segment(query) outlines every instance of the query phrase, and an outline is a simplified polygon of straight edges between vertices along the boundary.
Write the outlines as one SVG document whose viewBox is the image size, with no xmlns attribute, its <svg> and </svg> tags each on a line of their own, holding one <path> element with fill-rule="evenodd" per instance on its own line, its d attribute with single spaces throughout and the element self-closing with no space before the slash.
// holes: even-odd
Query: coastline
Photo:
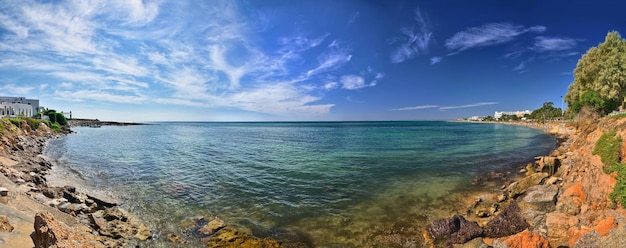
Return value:
<svg viewBox="0 0 626 248">
<path fill-rule="evenodd" d="M 547 155 L 538 156 L 534 164 L 521 169 L 512 182 L 505 180 L 505 185 L 494 191 L 478 191 L 464 198 L 468 207 L 453 217 L 433 221 L 424 233 L 424 239 L 433 244 L 472 243 L 470 244 L 503 245 L 524 241 L 539 244 L 549 244 L 553 247 L 564 245 L 572 247 L 589 243 L 608 244 L 626 236 L 623 226 L 626 222 L 624 210 L 611 208 L 607 196 L 615 182 L 611 175 L 603 174 L 598 156 L 591 156 L 593 145 L 602 132 L 616 126 L 626 126 L 626 119 L 616 120 L 605 119 L 581 130 L 562 122 L 542 124 L 520 123 L 492 123 L 531 127 L 562 137 L 554 151 Z M 0 148 L 0 161 L 2 172 L 0 176 L 0 186 L 8 188 L 9 194 L 9 204 L 0 204 L 0 208 L 15 228 L 13 232 L 0 233 L 0 245 L 11 247 L 21 247 L 31 242 L 32 222 L 49 216 L 40 216 L 39 212 L 49 212 L 55 220 L 71 227 L 77 236 L 76 240 L 98 247 L 115 247 L 140 243 L 157 235 L 131 215 L 118 207 L 120 203 L 101 195 L 97 196 L 72 187 L 47 187 L 45 177 L 52 165 L 40 156 L 47 140 L 59 137 L 64 134 L 44 130 L 15 130 L 16 134 L 10 137 L 4 136 Z M 266 244 L 270 247 L 284 246 L 274 240 L 257 238 L 228 227 L 220 219 L 195 219 L 195 232 L 204 232 L 204 241 L 214 245 L 229 245 L 228 239 L 234 238 L 240 241 L 237 245 Z M 125 219 L 129 226 L 123 230 L 111 231 L 104 229 L 109 219 L 113 221 Z M 500 186 L 502 175 L 496 172 L 486 175 L 486 180 Z M 461 230 L 444 230 L 445 223 L 460 222 Z M 178 244 L 184 244 L 180 237 L 169 234 L 164 238 Z M 73 202 L 63 204 L 61 199 L 74 198 Z M 94 202 L 97 210 L 89 209 Z M 548 247 L 539 245 L 530 247 Z M 97 243 L 89 243 L 95 239 Z"/>
<path fill-rule="evenodd" d="M 626 211 L 620 206 L 614 206 L 608 196 L 612 192 L 616 174 L 605 174 L 602 169 L 602 162 L 598 156 L 591 154 L 596 142 L 601 134 L 617 128 L 622 138 L 626 133 L 626 119 L 617 119 L 603 118 L 598 121 L 573 123 L 559 122 L 538 123 L 520 122 L 471 122 L 523 126 L 539 129 L 557 137 L 557 148 L 548 155 L 535 157 L 536 161 L 519 170 L 521 177 L 508 185 L 503 185 L 497 193 L 489 192 L 476 196 L 469 196 L 474 199 L 467 207 L 467 213 L 458 213 L 453 217 L 435 220 L 428 227 L 424 235 L 430 244 L 464 247 L 483 247 L 487 246 L 504 247 L 617 247 L 626 237 L 624 226 L 626 222 Z M 622 143 L 621 158 L 626 156 L 626 145 Z"/>
</svg>

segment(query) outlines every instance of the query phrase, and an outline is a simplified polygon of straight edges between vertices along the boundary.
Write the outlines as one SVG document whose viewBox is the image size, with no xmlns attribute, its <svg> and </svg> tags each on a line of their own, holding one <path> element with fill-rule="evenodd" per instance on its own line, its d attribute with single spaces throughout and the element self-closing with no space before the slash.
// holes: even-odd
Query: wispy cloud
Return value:
<svg viewBox="0 0 626 248">
<path fill-rule="evenodd" d="M 330 33 L 305 33 L 294 31 L 279 35 L 270 45 L 258 41 L 257 33 L 270 26 L 272 15 L 260 13 L 258 23 L 248 17 L 244 18 L 236 2 L 230 1 L 195 2 L 190 4 L 157 0 L 139 0 L 121 1 L 94 0 L 90 1 L 65 1 L 37 2 L 7 1 L 0 10 L 0 28 L 4 34 L 0 42 L 0 69 L 8 71 L 20 71 L 41 77 L 53 78 L 45 87 L 35 83 L 24 85 L 9 84 L 2 87 L 2 91 L 23 94 L 38 89 L 57 89 L 52 95 L 60 100 L 124 103 L 145 103 L 168 104 L 208 108 L 230 108 L 269 114 L 317 115 L 327 113 L 335 105 L 318 103 L 328 91 L 341 89 L 354 90 L 374 86 L 385 77 L 381 72 L 352 66 L 351 70 L 338 72 L 351 62 L 353 57 L 349 46 Z M 406 43 L 418 51 L 425 51 L 430 36 L 419 38 L 424 21 L 418 10 L 415 17 L 420 26 L 416 32 L 406 30 Z M 347 21 L 349 25 L 359 20 L 360 12 L 354 12 Z M 180 18 L 181 13 L 190 18 Z"/>
<path fill-rule="evenodd" d="M 454 106 L 450 106 L 428 105 L 421 105 L 409 107 L 405 107 L 393 109 L 390 110 L 394 111 L 409 111 L 414 110 L 431 109 L 436 108 L 439 110 L 448 110 L 466 108 L 478 107 L 483 106 L 499 104 L 498 102 L 478 102 L 480 103 L 475 103 L 463 105 Z"/>
<path fill-rule="evenodd" d="M 401 63 L 422 54 L 427 54 L 431 40 L 432 34 L 428 25 L 419 8 L 415 10 L 415 20 L 417 27 L 404 27 L 400 29 L 401 36 L 396 38 L 392 43 L 397 45 L 391 56 L 391 63 Z"/>
<path fill-rule="evenodd" d="M 522 62 L 512 70 L 520 73 L 521 73 L 525 72 L 525 68 L 526 66 L 525 62 Z"/>
<path fill-rule="evenodd" d="M 354 11 L 350 17 L 348 21 L 347 25 L 350 26 L 355 23 L 360 16 L 360 12 L 358 11 Z"/>
<path fill-rule="evenodd" d="M 441 62 L 442 60 L 442 58 L 440 57 L 434 56 L 436 57 L 431 57 L 431 65 L 437 64 Z"/>
<path fill-rule="evenodd" d="M 421 106 L 405 107 L 393 109 L 391 110 L 394 111 L 404 111 L 417 110 L 426 109 L 439 108 L 439 106 L 437 105 L 419 105 Z"/>
<path fill-rule="evenodd" d="M 472 27 L 457 33 L 445 41 L 445 46 L 449 49 L 458 52 L 477 47 L 491 46 L 509 42 L 521 35 L 528 32 L 539 33 L 545 32 L 546 28 L 543 26 L 535 26 L 527 28 L 521 25 L 516 25 L 508 23 L 490 23 L 479 27 Z"/>
<path fill-rule="evenodd" d="M 567 38 L 547 37 L 541 36 L 535 37 L 535 42 L 532 49 L 538 52 L 555 51 L 560 51 L 572 49 L 576 47 L 577 43 L 577 39 Z"/>
<path fill-rule="evenodd" d="M 448 110 L 466 108 L 480 107 L 483 106 L 499 104 L 498 102 L 478 102 L 480 103 L 475 103 L 471 104 L 454 106 L 446 106 L 438 108 L 441 110 Z"/>
</svg>

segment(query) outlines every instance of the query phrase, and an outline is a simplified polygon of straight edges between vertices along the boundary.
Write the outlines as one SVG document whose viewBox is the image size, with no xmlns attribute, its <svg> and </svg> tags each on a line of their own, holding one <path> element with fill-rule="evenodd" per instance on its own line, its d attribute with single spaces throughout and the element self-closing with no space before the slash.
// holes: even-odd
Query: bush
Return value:
<svg viewBox="0 0 626 248">
<path fill-rule="evenodd" d="M 31 129 L 35 130 L 38 129 L 40 122 L 38 120 L 31 118 L 25 118 L 25 119 L 28 123 L 31 128 Z"/>
<path fill-rule="evenodd" d="M 52 130 L 58 131 L 62 130 L 61 129 L 59 125 L 55 123 L 51 123 L 49 126 Z"/>
<path fill-rule="evenodd" d="M 609 198 L 612 200 L 613 204 L 618 203 L 619 203 L 624 207 L 626 208 L 626 164 L 622 163 L 618 164 L 615 164 L 612 168 L 613 171 L 617 171 L 617 181 L 615 185 L 614 184 L 613 192 L 609 194 Z"/>
<path fill-rule="evenodd" d="M 605 133 L 600 137 L 596 143 L 592 154 L 600 156 L 603 163 L 603 168 L 606 173 L 611 173 L 614 165 L 618 164 L 620 160 L 620 153 L 622 138 L 616 134 L 616 130 L 614 130 L 609 132 Z"/>
<path fill-rule="evenodd" d="M 19 127 L 21 126 L 21 119 L 15 118 L 10 118 L 8 119 L 14 126 Z"/>
<path fill-rule="evenodd" d="M 55 115 L 56 122 L 60 124 L 61 125 L 67 125 L 67 120 L 63 114 L 61 113 L 56 113 Z"/>
</svg>

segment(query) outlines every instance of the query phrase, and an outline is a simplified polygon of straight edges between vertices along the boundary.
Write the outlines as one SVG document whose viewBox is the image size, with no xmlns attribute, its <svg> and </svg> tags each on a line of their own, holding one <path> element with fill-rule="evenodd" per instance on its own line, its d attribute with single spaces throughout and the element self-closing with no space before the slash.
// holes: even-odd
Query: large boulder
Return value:
<svg viewBox="0 0 626 248">
<path fill-rule="evenodd" d="M 554 211 L 556 207 L 556 198 L 558 191 L 558 187 L 555 185 L 536 185 L 528 188 L 526 193 L 518 202 L 522 215 L 532 228 L 531 229 L 547 236 L 548 230 L 546 226 L 546 213 Z"/>
<path fill-rule="evenodd" d="M 514 198 L 525 193 L 528 188 L 532 186 L 540 184 L 543 179 L 548 177 L 548 173 L 534 173 L 518 181 L 511 184 L 508 188 L 509 196 L 510 196 Z"/>
<path fill-rule="evenodd" d="M 473 239 L 482 235 L 483 229 L 475 222 L 471 222 L 467 221 L 464 217 L 459 215 L 456 215 L 450 218 L 440 219 L 434 221 L 426 227 L 427 229 L 429 236 L 437 241 L 445 242 L 449 244 L 461 244 Z"/>
<path fill-rule="evenodd" d="M 104 247 L 104 245 L 98 241 L 97 237 L 88 232 L 79 232 L 61 222 L 55 220 L 51 213 L 47 212 L 40 212 L 35 215 L 34 227 L 35 231 L 31 236 L 32 239 L 36 248 L 72 248 L 76 247 L 85 248 L 97 248 Z"/>
<path fill-rule="evenodd" d="M 512 235 L 520 232 L 530 227 L 523 216 L 519 207 L 516 203 L 512 203 L 503 211 L 490 221 L 487 224 L 484 231 L 484 236 L 494 238 L 498 238 Z"/>
</svg>

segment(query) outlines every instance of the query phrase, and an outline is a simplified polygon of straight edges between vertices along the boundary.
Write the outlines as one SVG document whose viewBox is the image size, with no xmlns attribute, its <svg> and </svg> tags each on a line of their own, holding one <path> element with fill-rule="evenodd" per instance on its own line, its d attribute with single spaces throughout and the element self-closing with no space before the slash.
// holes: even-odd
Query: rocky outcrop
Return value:
<svg viewBox="0 0 626 248">
<path fill-rule="evenodd" d="M 483 234 L 483 229 L 479 226 L 477 222 L 473 222 L 467 221 L 464 217 L 459 215 L 456 215 L 450 218 L 440 219 L 434 221 L 429 225 L 427 226 L 427 230 L 430 237 L 436 241 L 444 241 L 449 244 L 461 244 L 480 236 Z"/>
<path fill-rule="evenodd" d="M 519 233 L 506 238 L 498 239 L 494 240 L 493 245 L 494 248 L 549 248 L 551 247 L 547 239 L 542 235 L 525 230 L 525 231 Z"/>
<path fill-rule="evenodd" d="M 487 223 L 484 233 L 486 237 L 496 238 L 503 237 L 515 234 L 524 230 L 530 227 L 523 216 L 520 208 L 517 203 L 512 203 L 503 211 L 499 214 L 493 219 Z"/>
<path fill-rule="evenodd" d="M 72 248 L 76 247 L 87 248 L 96 248 L 105 247 L 102 243 L 98 242 L 99 238 L 87 232 L 81 232 L 60 222 L 56 221 L 50 213 L 46 212 L 42 212 L 35 215 L 34 229 L 35 231 L 31 236 L 31 237 L 36 248 Z"/>
</svg>

